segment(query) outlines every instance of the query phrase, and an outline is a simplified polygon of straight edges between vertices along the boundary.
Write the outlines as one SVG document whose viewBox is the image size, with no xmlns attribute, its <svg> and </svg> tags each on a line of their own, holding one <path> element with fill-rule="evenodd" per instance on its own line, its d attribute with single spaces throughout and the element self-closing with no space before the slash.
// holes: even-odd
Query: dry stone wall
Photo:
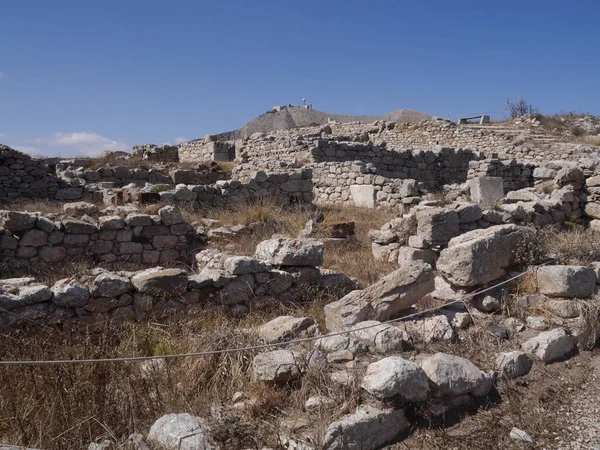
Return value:
<svg viewBox="0 0 600 450">
<path fill-rule="evenodd" d="M 166 206 L 159 210 L 158 215 L 152 215 L 136 213 L 107 215 L 99 216 L 96 220 L 87 215 L 85 219 L 48 217 L 38 213 L 7 211 L 0 211 L 0 273 L 2 277 L 12 276 L 21 269 L 41 267 L 45 264 L 56 268 L 65 263 L 90 258 L 100 264 L 120 261 L 151 265 L 170 262 L 175 260 L 190 261 L 192 251 L 199 250 L 201 238 L 190 224 L 186 222 L 179 211 L 171 206 Z"/>
<path fill-rule="evenodd" d="M 272 171 L 253 170 L 255 166 L 247 166 L 243 164 L 237 168 L 233 179 L 217 181 L 214 185 L 179 185 L 174 189 L 159 193 L 160 201 L 184 207 L 195 208 L 204 208 L 227 207 L 243 204 L 258 200 L 268 200 L 281 205 L 298 204 L 311 204 L 313 197 L 312 171 L 307 169 L 294 169 L 287 171 Z"/>
<path fill-rule="evenodd" d="M 323 262 L 323 244 L 319 241 L 280 239 L 259 244 L 256 257 L 237 256 L 213 250 L 202 251 L 197 255 L 198 273 L 187 274 L 184 270 L 155 267 L 135 272 L 112 272 L 102 269 L 94 269 L 90 273 L 60 280 L 51 286 L 36 283 L 34 278 L 0 279 L 0 326 L 6 328 L 39 324 L 58 326 L 63 328 L 100 329 L 108 324 L 119 324 L 124 322 L 170 318 L 183 314 L 188 315 L 202 310 L 218 308 L 237 314 L 245 314 L 259 304 L 291 301 L 301 298 L 311 289 L 332 289 L 343 294 L 355 288 L 354 281 L 342 274 L 333 274 L 318 268 Z"/>
<path fill-rule="evenodd" d="M 58 179 L 50 173 L 49 169 L 42 160 L 37 160 L 23 153 L 4 145 L 0 145 L 0 199 L 7 200 L 23 197 L 51 198 L 55 196 L 59 190 L 63 187 Z"/>
<path fill-rule="evenodd" d="M 444 148 L 427 151 L 392 151 L 370 144 L 319 140 L 311 152 L 314 163 L 309 166 L 313 169 L 314 192 L 315 201 L 322 203 L 354 203 L 351 186 L 372 186 L 374 198 L 374 206 L 395 206 L 405 198 L 414 196 L 418 194 L 417 186 L 426 189 L 435 189 L 447 184 L 461 183 L 467 180 L 470 162 L 482 159 L 483 155 L 477 152 Z"/>
<path fill-rule="evenodd" d="M 236 149 L 234 144 L 230 142 L 218 141 L 214 140 L 212 136 L 207 136 L 206 138 L 182 143 L 179 147 L 178 152 L 179 162 L 193 163 L 213 161 L 233 161 L 236 156 Z"/>
</svg>

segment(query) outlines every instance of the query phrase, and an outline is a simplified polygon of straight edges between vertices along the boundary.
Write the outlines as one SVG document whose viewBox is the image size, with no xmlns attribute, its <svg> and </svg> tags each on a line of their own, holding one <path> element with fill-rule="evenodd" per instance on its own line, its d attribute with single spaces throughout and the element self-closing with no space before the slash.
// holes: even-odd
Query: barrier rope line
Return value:
<svg viewBox="0 0 600 450">
<path fill-rule="evenodd" d="M 473 292 L 458 299 L 434 307 L 401 317 L 362 327 L 331 333 L 324 335 L 296 339 L 288 341 L 250 346 L 198 352 L 175 354 L 148 356 L 126 357 L 91 359 L 57 360 L 8 360 L 0 361 L 0 366 L 64 365 L 69 364 L 110 363 L 117 362 L 130 362 L 151 360 L 184 358 L 189 357 L 197 357 L 251 351 L 280 347 L 318 340 L 324 338 L 349 334 L 406 320 L 415 317 L 421 316 L 445 308 L 454 304 L 463 303 L 466 307 L 466 300 L 490 291 L 535 271 L 538 267 L 546 265 L 555 260 L 550 260 L 528 270 L 482 290 Z"/>
</svg>

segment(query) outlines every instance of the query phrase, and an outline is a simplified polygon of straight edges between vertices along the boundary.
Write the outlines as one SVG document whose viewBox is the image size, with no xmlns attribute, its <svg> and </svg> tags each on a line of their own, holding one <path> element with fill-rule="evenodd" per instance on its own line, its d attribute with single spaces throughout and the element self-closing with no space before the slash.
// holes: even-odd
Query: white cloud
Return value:
<svg viewBox="0 0 600 450">
<path fill-rule="evenodd" d="M 189 141 L 190 140 L 184 137 L 177 137 L 175 138 L 174 139 L 174 143 L 177 145 L 187 141 Z"/>
<path fill-rule="evenodd" d="M 29 146 L 14 146 L 13 148 L 17 150 L 28 154 L 32 156 L 43 156 L 43 155 L 42 151 L 38 148 Z"/>
<path fill-rule="evenodd" d="M 7 73 L 5 72 L 0 72 L 0 80 L 4 79 L 8 79 L 9 77 Z"/>
<path fill-rule="evenodd" d="M 130 151 L 129 145 L 111 139 L 94 132 L 82 131 L 80 132 L 58 132 L 50 137 L 40 137 L 26 140 L 25 142 L 43 144 L 52 147 L 52 151 L 72 153 L 87 156 L 96 156 L 105 151 Z M 45 153 L 50 153 L 46 150 Z"/>
</svg>

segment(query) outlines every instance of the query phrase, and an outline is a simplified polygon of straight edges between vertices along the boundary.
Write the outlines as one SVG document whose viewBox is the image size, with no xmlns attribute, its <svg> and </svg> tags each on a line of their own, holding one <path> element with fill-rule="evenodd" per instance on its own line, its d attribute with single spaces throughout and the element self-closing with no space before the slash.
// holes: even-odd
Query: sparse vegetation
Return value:
<svg viewBox="0 0 600 450">
<path fill-rule="evenodd" d="M 538 113 L 538 109 L 534 107 L 525 100 L 523 96 L 519 96 L 516 101 L 511 101 L 509 97 L 506 102 L 506 109 L 510 117 L 514 118 L 523 116 L 527 114 L 533 115 Z"/>
</svg>

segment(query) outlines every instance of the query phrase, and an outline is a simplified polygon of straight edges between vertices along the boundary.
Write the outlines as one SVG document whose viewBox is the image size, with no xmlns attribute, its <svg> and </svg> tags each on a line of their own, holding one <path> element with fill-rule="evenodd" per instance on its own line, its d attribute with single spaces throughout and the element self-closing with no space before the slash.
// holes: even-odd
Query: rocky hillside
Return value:
<svg viewBox="0 0 600 450">
<path fill-rule="evenodd" d="M 287 106 L 279 110 L 271 110 L 261 115 L 247 123 L 240 129 L 220 134 L 219 139 L 235 139 L 247 137 L 254 133 L 259 132 L 266 133 L 277 130 L 282 130 L 312 125 L 316 124 L 320 125 L 328 123 L 329 118 L 330 119 L 340 123 L 357 121 L 364 122 L 372 122 L 377 120 L 381 120 L 397 122 L 417 122 L 433 117 L 430 115 L 413 110 L 400 109 L 384 115 L 378 116 L 360 116 L 341 114 L 334 114 L 298 106 Z"/>
</svg>

